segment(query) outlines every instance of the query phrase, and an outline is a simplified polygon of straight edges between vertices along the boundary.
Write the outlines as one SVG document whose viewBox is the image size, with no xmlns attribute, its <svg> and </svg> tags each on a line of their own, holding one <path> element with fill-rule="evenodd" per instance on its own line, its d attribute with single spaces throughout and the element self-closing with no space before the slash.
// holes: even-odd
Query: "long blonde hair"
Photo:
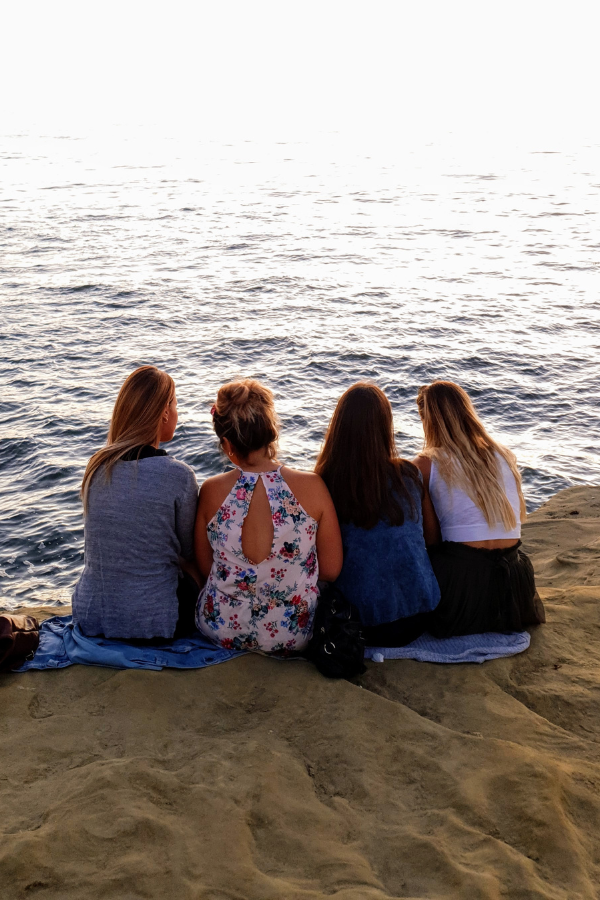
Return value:
<svg viewBox="0 0 600 900">
<path fill-rule="evenodd" d="M 514 511 L 502 486 L 502 478 L 496 454 L 500 455 L 506 462 L 515 478 L 520 504 L 521 522 L 526 518 L 526 510 L 516 458 L 511 451 L 494 441 L 486 431 L 468 395 L 460 386 L 448 381 L 437 381 L 420 389 L 417 396 L 417 402 L 424 429 L 424 445 L 422 454 L 436 462 L 440 475 L 449 486 L 455 485 L 462 488 L 483 513 L 490 527 L 501 522 L 508 531 L 517 525 Z"/>
<path fill-rule="evenodd" d="M 228 439 L 242 460 L 247 460 L 251 453 L 266 447 L 270 458 L 275 459 L 279 429 L 279 424 L 274 405 L 274 397 L 271 390 L 255 379 L 241 379 L 223 385 L 218 391 L 216 401 L 212 409 L 214 431 L 222 444 L 223 437 Z"/>
<path fill-rule="evenodd" d="M 81 487 L 81 494 L 85 514 L 88 507 L 88 497 L 91 480 L 98 469 L 103 465 L 105 478 L 110 479 L 111 471 L 116 462 L 124 456 L 132 449 L 141 445 L 154 444 L 158 438 L 161 419 L 164 410 L 172 401 L 175 394 L 175 386 L 172 378 L 165 372 L 153 366 L 147 365 L 137 369 L 128 376 L 120 389 L 112 414 L 106 445 L 91 457 L 86 468 Z"/>
</svg>

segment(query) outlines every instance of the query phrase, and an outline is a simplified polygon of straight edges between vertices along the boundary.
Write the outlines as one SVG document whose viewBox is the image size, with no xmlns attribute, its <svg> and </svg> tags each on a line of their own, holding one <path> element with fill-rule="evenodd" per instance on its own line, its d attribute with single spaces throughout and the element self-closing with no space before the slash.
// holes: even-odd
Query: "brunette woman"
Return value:
<svg viewBox="0 0 600 900">
<path fill-rule="evenodd" d="M 235 468 L 208 479 L 202 485 L 196 525 L 196 554 L 199 566 L 207 581 L 199 599 L 196 619 L 199 630 L 223 647 L 287 655 L 304 650 L 310 637 L 318 594 L 317 579 L 331 581 L 338 576 L 342 562 L 341 540 L 336 514 L 329 494 L 320 476 L 289 468 L 275 459 L 279 428 L 271 391 L 255 380 L 247 379 L 226 384 L 219 391 L 212 412 L 214 428 L 222 449 Z"/>
<path fill-rule="evenodd" d="M 521 548 L 520 534 L 526 511 L 516 459 L 511 451 L 494 441 L 485 429 L 465 391 L 453 382 L 438 381 L 420 389 L 417 400 L 425 436 L 423 452 L 416 460 L 430 494 L 436 515 L 426 526 L 432 564 L 441 589 L 441 600 L 428 628 L 438 637 L 494 631 L 516 631 L 545 621 L 543 605 L 536 591 L 532 564 Z"/>
<path fill-rule="evenodd" d="M 428 614 L 439 602 L 439 589 L 428 558 L 423 531 L 423 521 L 433 516 L 430 501 L 422 486 L 420 473 L 412 463 L 398 457 L 395 445 L 391 405 L 384 392 L 373 384 L 357 383 L 341 396 L 331 420 L 316 467 L 330 491 L 341 525 L 344 554 L 343 568 L 336 584 L 359 611 L 367 644 L 374 646 L 401 646 L 411 642 L 426 629 Z"/>
<path fill-rule="evenodd" d="M 159 445 L 172 439 L 178 419 L 175 386 L 171 376 L 153 366 L 142 366 L 129 375 L 121 388 L 114 407 L 106 446 L 92 456 L 86 468 L 81 490 L 85 516 L 85 556 L 84 569 L 73 594 L 73 619 L 86 635 L 103 635 L 109 638 L 172 638 L 179 622 L 178 633 L 193 629 L 193 611 L 199 588 L 183 578 L 180 566 L 193 559 L 193 530 L 199 490 L 194 473 L 187 465 L 169 457 Z"/>
</svg>

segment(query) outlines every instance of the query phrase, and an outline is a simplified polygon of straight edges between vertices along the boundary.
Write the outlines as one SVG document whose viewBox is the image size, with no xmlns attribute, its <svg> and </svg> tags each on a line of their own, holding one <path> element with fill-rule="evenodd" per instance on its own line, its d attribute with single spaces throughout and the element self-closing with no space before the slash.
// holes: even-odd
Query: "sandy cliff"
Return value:
<svg viewBox="0 0 600 900">
<path fill-rule="evenodd" d="M 0 676 L 0 803 L 3 836 L 0 845 L 0 895 L 3 900 L 85 900 L 89 898 L 207 900 L 433 898 L 600 898 L 600 487 L 564 490 L 530 518 L 523 539 L 533 558 L 549 623 L 533 630 L 532 647 L 523 655 L 478 666 L 440 666 L 406 661 L 372 664 L 356 683 L 325 681 L 311 666 L 248 656 L 205 670 L 149 672 L 74 667 L 60 671 Z"/>
</svg>

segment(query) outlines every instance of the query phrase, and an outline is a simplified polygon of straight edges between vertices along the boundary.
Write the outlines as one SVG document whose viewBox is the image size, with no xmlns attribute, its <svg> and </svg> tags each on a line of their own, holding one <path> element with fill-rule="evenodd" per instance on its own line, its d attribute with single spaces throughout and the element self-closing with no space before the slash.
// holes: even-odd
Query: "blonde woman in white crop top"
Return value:
<svg viewBox="0 0 600 900">
<path fill-rule="evenodd" d="M 433 569 L 440 585 L 442 599 L 432 618 L 430 630 L 439 637 L 488 631 L 513 631 L 545 621 L 543 607 L 536 590 L 532 564 L 520 547 L 521 525 L 527 515 L 515 455 L 494 441 L 485 429 L 465 391 L 453 382 L 438 381 L 420 389 L 417 400 L 425 437 L 423 451 L 415 461 L 423 476 L 425 488 L 431 498 L 433 511 L 423 523 Z"/>
</svg>

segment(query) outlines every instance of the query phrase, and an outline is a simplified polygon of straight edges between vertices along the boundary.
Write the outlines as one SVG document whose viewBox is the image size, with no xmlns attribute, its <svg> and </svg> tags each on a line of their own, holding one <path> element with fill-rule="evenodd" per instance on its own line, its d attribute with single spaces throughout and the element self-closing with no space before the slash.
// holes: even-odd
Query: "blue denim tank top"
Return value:
<svg viewBox="0 0 600 900">
<path fill-rule="evenodd" d="M 440 601 L 440 591 L 428 557 L 423 532 L 421 502 L 417 486 L 408 484 L 407 488 L 413 493 L 418 512 L 412 517 L 407 503 L 405 507 L 405 520 L 401 526 L 393 526 L 383 519 L 369 530 L 350 524 L 341 524 L 344 555 L 342 571 L 335 584 L 358 609 L 363 625 L 372 626 L 394 621 L 398 619 L 433 610 Z"/>
</svg>

